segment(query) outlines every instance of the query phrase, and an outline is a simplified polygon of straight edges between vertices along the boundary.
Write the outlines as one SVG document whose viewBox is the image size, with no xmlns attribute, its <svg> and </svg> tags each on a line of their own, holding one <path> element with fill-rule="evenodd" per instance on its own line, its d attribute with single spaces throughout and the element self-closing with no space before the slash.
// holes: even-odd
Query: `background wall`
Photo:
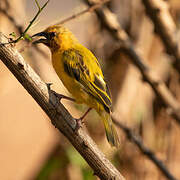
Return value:
<svg viewBox="0 0 180 180">
<path fill-rule="evenodd" d="M 88 180 L 97 179 L 87 164 L 64 137 L 54 128 L 45 114 L 14 77 L 0 61 L 0 170 L 0 179 L 5 180 L 19 180 L 46 179 L 55 180 L 59 179 L 76 180 Z M 99 60 L 102 66 L 107 81 L 111 89 L 113 101 L 113 115 L 122 123 L 130 128 L 155 155 L 159 159 L 164 163 L 167 168 L 175 177 L 180 178 L 180 155 L 179 138 L 180 134 L 179 125 L 172 117 L 168 115 L 169 109 L 165 107 L 149 85 L 149 84 L 143 81 L 142 75 L 138 68 L 133 65 L 125 54 L 118 51 L 118 47 L 117 43 L 102 25 L 94 13 L 88 13 L 67 23 L 66 26 L 76 35 L 80 42 L 91 50 Z M 136 50 L 142 57 L 145 63 L 152 69 L 154 74 L 167 85 L 168 89 L 180 104 L 180 98 L 179 73 L 173 68 L 172 61 L 173 58 L 166 53 L 163 43 L 154 31 L 154 25 L 145 13 L 143 4 L 141 0 L 112 0 L 107 6 L 116 16 L 123 29 L 126 31 L 134 45 Z M 117 128 L 119 134 L 121 138 L 121 145 L 119 150 L 110 147 L 106 140 L 103 125 L 96 113 L 93 110 L 86 119 L 85 123 L 88 132 L 100 148 L 122 173 L 128 179 L 146 180 L 150 179 L 157 180 L 166 178 L 151 160 L 140 151 L 134 143 L 130 142 L 122 129 Z M 18 35 L 17 24 L 25 28 L 38 10 L 34 1 L 12 0 L 0 0 L 0 30 L 8 36 L 9 33 L 14 32 Z M 42 45 L 39 46 L 40 51 L 24 42 L 20 41 L 16 46 L 26 60 L 41 77 L 46 82 L 53 82 L 52 88 L 60 93 L 69 95 L 52 68 L 50 58 L 50 53 L 48 49 Z M 83 1 L 65 0 L 51 0 L 43 11 L 36 22 L 29 31 L 31 35 L 38 32 L 55 23 L 73 14 L 81 11 L 87 8 Z M 166 2 L 178 32 L 179 28 L 180 1 L 176 0 L 170 0 Z M 63 100 L 63 102 L 74 117 L 78 117 L 88 108 L 82 105 L 77 105 Z M 44 4 L 44 0 L 39 0 L 40 4 Z M 14 22 L 7 17 L 13 17 Z M 163 2 L 160 6 L 164 7 Z"/>
</svg>

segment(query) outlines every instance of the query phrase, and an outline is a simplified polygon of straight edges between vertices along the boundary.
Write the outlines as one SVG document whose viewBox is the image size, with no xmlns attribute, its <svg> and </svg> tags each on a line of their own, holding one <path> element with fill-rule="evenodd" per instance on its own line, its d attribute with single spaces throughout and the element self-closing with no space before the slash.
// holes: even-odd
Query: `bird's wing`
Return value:
<svg viewBox="0 0 180 180">
<path fill-rule="evenodd" d="M 102 104 L 104 105 L 106 111 L 110 111 L 112 102 L 111 101 L 110 93 L 108 88 L 104 80 L 102 72 L 98 62 L 94 55 L 87 49 L 84 51 L 74 49 L 70 49 L 63 52 L 62 58 L 64 65 L 64 69 L 67 74 L 72 77 L 82 85 L 84 90 L 95 98 Z"/>
</svg>

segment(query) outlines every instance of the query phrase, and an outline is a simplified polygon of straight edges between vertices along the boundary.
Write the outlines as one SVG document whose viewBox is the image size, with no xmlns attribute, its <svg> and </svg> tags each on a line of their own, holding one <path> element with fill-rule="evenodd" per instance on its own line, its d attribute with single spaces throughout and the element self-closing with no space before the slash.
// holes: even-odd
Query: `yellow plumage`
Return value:
<svg viewBox="0 0 180 180">
<path fill-rule="evenodd" d="M 71 32 L 66 28 L 62 26 L 56 26 L 56 25 L 48 28 L 44 31 L 33 36 L 43 36 L 47 39 L 41 39 L 35 42 L 43 43 L 49 47 L 52 53 L 52 63 L 55 70 L 58 76 L 61 80 L 67 89 L 72 95 L 77 103 L 85 103 L 90 107 L 95 109 L 101 117 L 103 121 L 105 127 L 107 138 L 110 144 L 117 147 L 119 145 L 119 141 L 110 116 L 111 106 L 111 99 L 109 91 L 107 86 L 104 80 L 104 77 L 99 64 L 95 56 L 88 49 L 81 45 Z"/>
</svg>

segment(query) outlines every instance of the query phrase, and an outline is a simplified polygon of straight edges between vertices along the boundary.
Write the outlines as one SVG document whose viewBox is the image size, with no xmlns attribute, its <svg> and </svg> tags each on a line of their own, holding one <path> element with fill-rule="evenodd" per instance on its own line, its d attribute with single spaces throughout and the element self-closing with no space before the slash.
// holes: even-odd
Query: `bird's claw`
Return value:
<svg viewBox="0 0 180 180">
<path fill-rule="evenodd" d="M 81 118 L 77 118 L 79 119 L 74 119 L 76 120 L 76 124 L 75 131 L 76 132 L 81 128 L 82 128 L 83 123 L 84 125 L 84 120 Z"/>
<path fill-rule="evenodd" d="M 46 83 L 48 90 L 52 91 L 51 90 L 51 85 L 54 83 Z"/>
<path fill-rule="evenodd" d="M 54 83 L 46 83 L 48 90 L 49 91 L 51 91 L 51 94 L 52 92 L 57 99 L 58 101 L 59 102 L 63 99 L 66 99 L 74 102 L 76 100 L 70 97 L 68 97 L 64 95 L 58 93 L 53 90 L 51 90 L 51 85 Z M 57 106 L 60 104 L 58 103 L 56 103 L 56 107 Z"/>
</svg>

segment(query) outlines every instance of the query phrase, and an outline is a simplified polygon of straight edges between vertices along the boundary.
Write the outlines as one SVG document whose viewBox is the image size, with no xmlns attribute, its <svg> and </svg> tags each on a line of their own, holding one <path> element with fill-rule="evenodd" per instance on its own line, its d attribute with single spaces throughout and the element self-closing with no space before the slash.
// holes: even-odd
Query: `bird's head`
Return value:
<svg viewBox="0 0 180 180">
<path fill-rule="evenodd" d="M 46 29 L 45 30 L 34 35 L 31 37 L 43 37 L 33 42 L 34 43 L 42 43 L 47 46 L 52 50 L 50 51 L 56 51 L 57 49 L 59 50 L 64 49 L 71 44 L 75 39 L 72 33 L 66 28 L 62 26 L 58 25 L 53 25 L 55 26 L 51 26 Z"/>
</svg>

